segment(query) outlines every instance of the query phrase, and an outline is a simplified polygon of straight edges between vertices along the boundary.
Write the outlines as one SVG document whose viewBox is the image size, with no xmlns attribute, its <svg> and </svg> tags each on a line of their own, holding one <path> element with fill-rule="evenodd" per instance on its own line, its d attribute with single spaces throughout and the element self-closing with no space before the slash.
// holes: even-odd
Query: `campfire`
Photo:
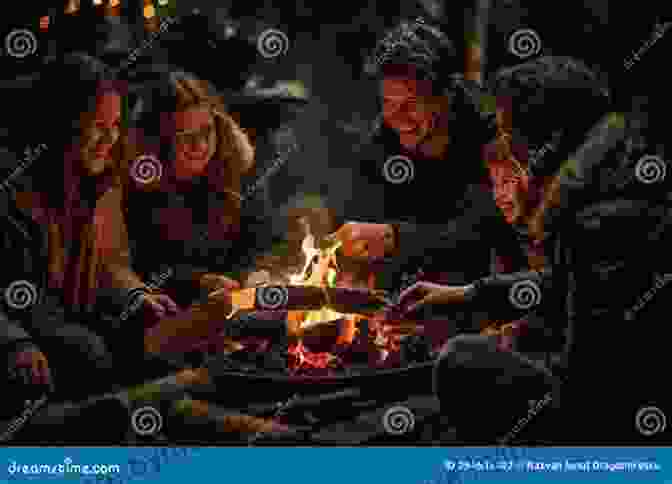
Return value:
<svg viewBox="0 0 672 484">
<path fill-rule="evenodd" d="M 286 322 L 288 341 L 286 352 L 286 371 L 293 375 L 322 375 L 346 371 L 355 366 L 374 368 L 400 367 L 403 358 L 400 352 L 403 336 L 389 337 L 383 333 L 385 318 L 382 310 L 385 304 L 382 294 L 374 290 L 370 278 L 366 283 L 341 269 L 337 256 L 340 243 L 330 238 L 319 240 L 311 231 L 305 218 L 302 222 L 304 235 L 301 245 L 303 261 L 300 271 L 287 273 L 276 278 L 271 284 L 257 288 L 240 291 L 234 296 L 234 315 L 237 309 L 250 307 L 253 301 L 257 302 L 259 291 L 276 289 L 275 284 L 287 284 L 291 288 L 303 288 L 316 297 L 318 309 L 289 309 L 277 317 L 283 317 Z M 357 310 L 357 303 L 349 304 L 347 294 L 359 294 L 377 300 L 378 308 L 367 308 L 366 315 Z M 406 347 L 415 349 L 405 355 L 418 355 L 417 347 L 423 343 L 411 336 L 418 328 L 412 325 L 406 325 Z M 258 346 L 251 344 L 240 351 L 272 352 L 267 345 Z M 253 315 L 263 318 L 262 311 L 257 311 Z M 334 294 L 336 300 L 331 300 L 330 294 Z M 335 306 L 342 306 L 343 310 L 337 310 Z"/>
<path fill-rule="evenodd" d="M 277 263 L 271 280 L 257 286 L 234 291 L 231 298 L 212 293 L 206 301 L 194 305 L 184 313 L 164 320 L 146 332 L 145 345 L 149 353 L 182 353 L 196 349 L 202 349 L 221 362 L 225 371 L 261 374 L 277 371 L 294 376 L 337 376 L 361 373 L 371 370 L 402 368 L 413 363 L 422 363 L 431 359 L 432 346 L 423 333 L 424 327 L 413 321 L 400 321 L 386 310 L 390 301 L 373 287 L 370 266 L 340 255 L 340 244 L 331 237 L 315 237 L 305 221 L 301 245 L 301 264 L 290 269 Z M 385 330 L 392 321 L 395 329 L 393 336 Z"/>
</svg>

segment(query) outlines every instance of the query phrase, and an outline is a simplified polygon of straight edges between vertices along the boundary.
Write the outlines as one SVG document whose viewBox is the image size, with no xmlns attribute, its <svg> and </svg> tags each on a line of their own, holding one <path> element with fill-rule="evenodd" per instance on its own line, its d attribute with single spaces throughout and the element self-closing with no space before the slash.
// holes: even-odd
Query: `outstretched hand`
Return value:
<svg viewBox="0 0 672 484">
<path fill-rule="evenodd" d="M 420 281 L 405 289 L 400 295 L 399 300 L 399 306 L 403 307 L 405 313 L 412 313 L 427 305 L 441 304 L 464 303 L 467 299 L 468 286 L 449 286 Z"/>
</svg>

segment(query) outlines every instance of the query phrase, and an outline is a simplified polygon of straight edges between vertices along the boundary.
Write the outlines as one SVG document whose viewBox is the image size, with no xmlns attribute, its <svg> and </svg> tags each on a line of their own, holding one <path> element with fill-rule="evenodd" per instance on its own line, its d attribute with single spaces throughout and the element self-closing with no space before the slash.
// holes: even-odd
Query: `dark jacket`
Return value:
<svg viewBox="0 0 672 484">
<path fill-rule="evenodd" d="M 46 247 L 44 235 L 33 221 L 24 213 L 17 209 L 11 194 L 4 190 L 0 190 L 0 255 L 3 267 L 0 277 L 0 286 L 3 292 L 0 301 L 0 352 L 12 351 L 18 345 L 30 342 L 29 330 L 36 312 L 45 299 L 46 275 Z M 21 294 L 30 299 L 23 299 L 24 303 L 17 306 L 11 302 L 14 296 L 18 302 L 22 301 Z"/>
<path fill-rule="evenodd" d="M 509 255 L 520 262 L 524 257 L 515 233 L 508 224 L 495 202 L 487 169 L 481 154 L 483 144 L 490 141 L 491 131 L 480 121 L 457 116 L 455 126 L 460 126 L 465 135 L 456 134 L 445 160 L 413 159 L 402 151 L 397 136 L 384 127 L 367 148 L 368 152 L 353 174 L 352 184 L 339 205 L 342 209 L 338 222 L 355 221 L 392 224 L 398 232 L 399 253 L 387 263 L 379 277 L 383 288 L 392 290 L 404 272 L 414 273 L 421 266 L 425 272 L 440 273 L 435 279 L 451 284 L 462 284 L 491 273 L 494 253 Z M 400 182 L 402 175 L 412 173 L 407 181 Z M 394 156 L 406 156 L 407 160 L 400 159 Z"/>
<path fill-rule="evenodd" d="M 277 240 L 273 233 L 270 202 L 263 183 L 258 184 L 256 179 L 243 180 L 244 185 L 239 230 L 224 238 L 209 236 L 208 216 L 217 212 L 228 195 L 209 191 L 206 177 L 200 177 L 179 191 L 147 191 L 130 189 L 126 209 L 134 267 L 148 282 L 159 277 L 163 286 L 186 290 L 186 300 L 192 299 L 196 294 L 189 290 L 198 275 L 206 272 L 224 274 L 237 280 L 254 269 L 256 257 L 271 249 Z M 181 221 L 171 217 L 171 213 L 186 213 L 190 221 L 183 226 Z M 166 237 L 166 230 L 170 224 L 179 232 L 178 237 Z"/>
<path fill-rule="evenodd" d="M 531 311 L 540 311 L 549 327 L 564 338 L 563 372 L 577 396 L 586 391 L 629 399 L 633 419 L 637 409 L 635 404 L 655 403 L 658 365 L 669 345 L 669 331 L 664 320 L 669 310 L 669 283 L 664 275 L 670 272 L 666 243 L 672 233 L 669 163 L 665 162 L 666 175 L 659 181 L 644 183 L 637 178 L 644 173 L 640 161 L 645 154 L 654 154 L 657 148 L 652 144 L 640 152 L 629 150 L 629 130 L 622 129 L 612 136 L 609 145 L 597 150 L 588 143 L 577 153 L 575 167 L 564 171 L 561 180 L 561 205 L 548 213 L 547 226 L 551 235 L 546 245 L 553 267 L 546 271 L 499 275 L 482 279 L 476 283 L 472 304 L 486 305 L 502 319 L 513 319 Z"/>
</svg>

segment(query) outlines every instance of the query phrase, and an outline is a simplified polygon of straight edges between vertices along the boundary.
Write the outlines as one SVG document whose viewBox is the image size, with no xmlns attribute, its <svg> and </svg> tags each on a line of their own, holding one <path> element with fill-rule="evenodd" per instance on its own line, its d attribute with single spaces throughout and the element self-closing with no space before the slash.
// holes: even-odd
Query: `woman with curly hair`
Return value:
<svg viewBox="0 0 672 484">
<path fill-rule="evenodd" d="M 131 176 L 126 208 L 135 266 L 148 280 L 157 280 L 161 290 L 171 293 L 181 306 L 186 307 L 198 297 L 218 290 L 221 298 L 223 291 L 236 289 L 253 274 L 256 258 L 272 246 L 274 240 L 269 215 L 270 209 L 263 183 L 252 184 L 245 190 L 246 176 L 254 165 L 254 149 L 248 137 L 229 115 L 221 99 L 209 84 L 186 72 L 158 69 L 146 82 L 133 115 L 138 137 L 135 142 L 144 149 L 143 154 L 153 156 L 153 162 L 141 157 L 130 171 Z M 143 178 L 141 163 L 149 163 L 148 167 L 158 170 L 152 180 Z M 199 311 L 196 304 L 190 311 Z"/>
</svg>

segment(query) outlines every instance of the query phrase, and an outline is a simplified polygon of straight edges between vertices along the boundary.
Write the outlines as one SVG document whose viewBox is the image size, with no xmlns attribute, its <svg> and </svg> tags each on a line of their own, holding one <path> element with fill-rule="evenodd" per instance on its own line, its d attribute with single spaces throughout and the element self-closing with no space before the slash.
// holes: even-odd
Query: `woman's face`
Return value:
<svg viewBox="0 0 672 484">
<path fill-rule="evenodd" d="M 175 127 L 175 144 L 176 150 L 175 171 L 178 178 L 190 178 L 203 174 L 209 162 L 214 155 L 217 143 L 215 125 L 215 121 L 210 107 L 204 106 L 198 106 L 187 110 L 174 113 Z"/>
<path fill-rule="evenodd" d="M 111 152 L 120 135 L 121 113 L 121 95 L 110 92 L 99 95 L 96 101 L 95 111 L 89 115 L 84 115 L 83 130 L 83 141 L 81 147 L 81 160 L 84 171 L 90 175 L 99 175 L 114 163 L 112 159 Z"/>
<path fill-rule="evenodd" d="M 406 148 L 414 151 L 430 136 L 436 127 L 436 122 L 441 110 L 438 98 L 431 93 L 431 81 L 422 81 L 415 79 L 403 77 L 388 77 L 382 79 L 381 92 L 383 104 L 383 117 L 385 124 L 399 134 L 401 144 Z"/>
</svg>

